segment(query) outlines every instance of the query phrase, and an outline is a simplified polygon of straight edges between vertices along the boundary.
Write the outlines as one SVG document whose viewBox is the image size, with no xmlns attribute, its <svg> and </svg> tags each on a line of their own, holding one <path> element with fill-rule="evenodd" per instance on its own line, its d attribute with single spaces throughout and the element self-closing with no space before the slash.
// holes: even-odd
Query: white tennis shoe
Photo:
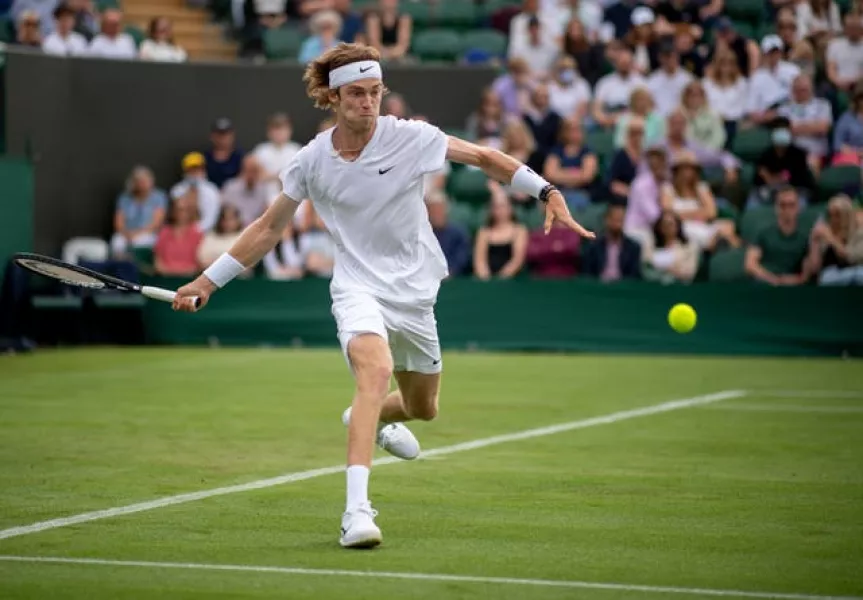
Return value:
<svg viewBox="0 0 863 600">
<path fill-rule="evenodd" d="M 420 453 L 420 445 L 414 434 L 402 423 L 392 423 L 388 424 L 380 423 L 378 426 L 377 443 L 379 447 L 396 457 L 406 460 L 412 460 L 417 458 Z M 347 407 L 342 416 L 342 422 L 347 427 L 350 420 L 351 407 Z"/>
<path fill-rule="evenodd" d="M 373 548 L 382 542 L 382 532 L 373 520 L 379 514 L 371 506 L 369 502 L 354 509 L 344 512 L 342 519 L 340 545 L 345 548 Z"/>
</svg>

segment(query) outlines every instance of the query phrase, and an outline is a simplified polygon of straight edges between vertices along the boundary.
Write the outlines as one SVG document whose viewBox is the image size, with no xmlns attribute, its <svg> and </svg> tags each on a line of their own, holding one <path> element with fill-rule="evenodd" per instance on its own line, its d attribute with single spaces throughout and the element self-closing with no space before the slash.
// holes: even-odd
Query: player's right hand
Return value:
<svg viewBox="0 0 863 600">
<path fill-rule="evenodd" d="M 201 275 L 195 280 L 179 288 L 176 293 L 172 306 L 175 311 L 190 312 L 194 312 L 205 307 L 212 293 L 218 288 L 213 282 L 203 275 Z M 196 308 L 193 297 L 198 297 L 201 301 Z"/>
</svg>

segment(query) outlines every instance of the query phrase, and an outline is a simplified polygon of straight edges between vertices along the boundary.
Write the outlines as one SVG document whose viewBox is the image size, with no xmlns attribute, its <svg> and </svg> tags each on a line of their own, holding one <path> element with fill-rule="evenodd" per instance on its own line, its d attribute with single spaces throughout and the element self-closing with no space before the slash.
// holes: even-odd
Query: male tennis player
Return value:
<svg viewBox="0 0 863 600">
<path fill-rule="evenodd" d="M 443 169 L 447 160 L 481 168 L 490 177 L 547 203 L 545 231 L 558 219 L 584 237 L 595 237 L 572 218 L 562 195 L 544 179 L 508 155 L 449 136 L 428 123 L 379 116 L 384 87 L 379 53 L 369 46 L 342 43 L 308 65 L 304 77 L 308 94 L 319 108 L 334 110 L 337 125 L 319 134 L 295 156 L 280 176 L 283 191 L 266 213 L 245 230 L 234 246 L 193 282 L 179 289 L 174 309 L 194 311 L 187 297 L 200 296 L 202 308 L 211 294 L 264 257 L 278 242 L 302 199 L 310 199 L 335 240 L 337 250 L 331 292 L 338 337 L 356 383 L 352 406 L 342 415 L 348 431 L 346 510 L 342 518 L 340 545 L 351 548 L 372 547 L 383 541 L 368 496 L 368 481 L 375 443 L 399 458 L 412 459 L 419 455 L 419 443 L 402 421 L 432 419 L 437 415 L 442 359 L 433 309 L 441 280 L 447 276 L 446 261 L 430 225 L 423 200 L 424 175 Z M 399 389 L 388 391 L 393 373 Z"/>
</svg>

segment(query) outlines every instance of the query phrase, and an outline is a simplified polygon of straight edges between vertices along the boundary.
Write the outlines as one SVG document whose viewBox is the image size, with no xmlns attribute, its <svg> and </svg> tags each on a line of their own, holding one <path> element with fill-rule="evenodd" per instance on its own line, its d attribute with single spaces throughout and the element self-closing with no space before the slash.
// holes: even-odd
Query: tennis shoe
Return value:
<svg viewBox="0 0 863 600">
<path fill-rule="evenodd" d="M 405 460 L 412 460 L 417 458 L 420 453 L 420 445 L 414 434 L 402 423 L 378 423 L 377 442 L 378 446 L 392 455 Z M 342 421 L 345 426 L 349 425 L 351 410 L 351 406 L 344 411 L 342 417 Z"/>
<path fill-rule="evenodd" d="M 382 534 L 380 528 L 375 524 L 374 520 L 378 513 L 371 507 L 370 503 L 366 503 L 344 513 L 342 519 L 340 541 L 340 545 L 345 548 L 353 548 L 357 549 L 372 548 L 382 543 Z"/>
</svg>

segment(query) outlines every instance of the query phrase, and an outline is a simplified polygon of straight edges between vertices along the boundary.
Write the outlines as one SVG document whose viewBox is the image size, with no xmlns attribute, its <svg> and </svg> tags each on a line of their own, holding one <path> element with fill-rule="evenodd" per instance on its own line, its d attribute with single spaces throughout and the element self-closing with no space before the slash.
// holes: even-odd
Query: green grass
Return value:
<svg viewBox="0 0 863 600">
<path fill-rule="evenodd" d="M 336 545 L 345 481 L 337 474 L 0 540 L 0 555 L 37 556 L 466 575 L 807 594 L 863 596 L 863 368 L 854 361 L 447 354 L 439 421 L 412 426 L 426 449 L 732 389 L 749 390 L 745 397 L 449 455 L 438 459 L 381 466 L 373 471 L 371 491 L 386 541 L 373 552 L 348 552 Z M 178 494 L 339 464 L 343 461 L 345 433 L 338 418 L 351 397 L 351 379 L 338 352 L 178 349 L 51 351 L 0 360 L 0 529 Z M 667 594 L 628 590 L 567 589 L 497 584 L 92 565 L 0 563 L 0 598 L 485 598 L 578 599 L 657 598 Z M 819 397 L 781 397 L 769 390 L 823 390 Z"/>
</svg>

